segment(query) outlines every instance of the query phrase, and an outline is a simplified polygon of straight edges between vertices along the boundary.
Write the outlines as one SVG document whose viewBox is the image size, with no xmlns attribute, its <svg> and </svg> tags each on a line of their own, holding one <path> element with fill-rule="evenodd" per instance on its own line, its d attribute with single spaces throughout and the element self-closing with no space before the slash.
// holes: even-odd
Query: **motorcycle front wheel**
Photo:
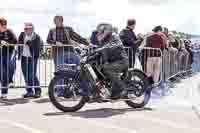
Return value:
<svg viewBox="0 0 200 133">
<path fill-rule="evenodd" d="M 51 81 L 48 90 L 48 92 L 51 103 L 58 109 L 64 112 L 75 112 L 79 110 L 85 105 L 86 101 L 84 96 L 80 95 L 79 90 L 79 81 L 72 78 L 67 77 L 63 76 L 55 76 Z"/>
</svg>

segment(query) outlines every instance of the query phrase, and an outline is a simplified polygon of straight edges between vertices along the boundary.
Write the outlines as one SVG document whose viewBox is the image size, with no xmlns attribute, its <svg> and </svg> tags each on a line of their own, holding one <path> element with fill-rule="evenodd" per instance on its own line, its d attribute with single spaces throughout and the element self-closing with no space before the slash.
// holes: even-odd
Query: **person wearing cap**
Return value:
<svg viewBox="0 0 200 133">
<path fill-rule="evenodd" d="M 55 70 L 58 65 L 59 65 L 67 63 L 73 64 L 77 64 L 77 59 L 78 61 L 80 60 L 78 55 L 75 52 L 74 48 L 71 46 L 66 46 L 69 45 L 74 45 L 74 42 L 81 44 L 88 45 L 89 47 L 89 42 L 85 39 L 83 38 L 75 32 L 74 32 L 73 28 L 66 26 L 64 26 L 64 21 L 63 16 L 55 16 L 54 19 L 55 28 L 50 29 L 47 39 L 47 43 L 53 45 L 52 50 L 53 60 L 54 58 Z M 58 45 L 60 46 L 57 46 Z"/>
<path fill-rule="evenodd" d="M 13 81 L 12 80 L 14 73 L 14 62 L 12 62 L 12 56 L 14 52 L 14 46 L 5 46 L 11 44 L 16 44 L 17 42 L 16 36 L 15 35 L 12 31 L 12 30 L 7 28 L 7 20 L 3 18 L 0 18 L 0 45 L 4 45 L 0 47 L 0 80 L 3 88 L 1 90 L 1 98 L 5 99 L 7 98 L 8 88 L 9 84 Z"/>
<path fill-rule="evenodd" d="M 134 19 L 129 19 L 127 22 L 127 27 L 120 32 L 120 38 L 122 42 L 125 47 L 128 47 L 128 49 L 126 50 L 129 57 L 129 66 L 130 68 L 134 68 L 135 62 L 135 55 L 138 47 L 139 47 L 143 40 L 143 38 L 139 37 L 138 39 L 137 37 L 133 30 L 135 29 L 136 24 L 136 20 Z"/>
<path fill-rule="evenodd" d="M 22 32 L 21 33 L 18 40 L 18 44 L 20 44 L 19 49 L 19 56 L 21 59 L 21 66 L 22 72 L 24 76 L 25 82 L 28 87 L 26 88 L 26 92 L 23 96 L 24 98 L 28 98 L 32 97 L 37 98 L 41 97 L 41 92 L 40 83 L 37 76 L 37 67 L 38 61 L 40 54 L 41 47 L 42 45 L 42 41 L 39 35 L 34 32 L 34 27 L 32 23 L 25 23 L 24 27 L 24 31 Z M 34 92 L 33 90 L 32 88 L 34 88 Z M 33 86 L 35 87 L 30 87 Z M 24 45 L 21 45 L 22 44 Z"/>
</svg>

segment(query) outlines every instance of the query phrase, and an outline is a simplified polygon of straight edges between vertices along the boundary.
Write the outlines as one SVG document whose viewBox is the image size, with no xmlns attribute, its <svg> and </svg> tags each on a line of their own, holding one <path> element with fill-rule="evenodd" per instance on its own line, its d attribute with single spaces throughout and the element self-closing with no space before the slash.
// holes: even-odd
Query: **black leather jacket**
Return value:
<svg viewBox="0 0 200 133">
<path fill-rule="evenodd" d="M 119 37 L 114 35 L 112 36 L 108 39 L 105 41 L 101 42 L 99 46 L 102 46 L 103 50 L 101 52 L 103 59 L 104 62 L 115 62 L 119 60 L 121 60 L 128 61 L 128 57 L 123 47 L 122 43 L 119 38 Z"/>
</svg>

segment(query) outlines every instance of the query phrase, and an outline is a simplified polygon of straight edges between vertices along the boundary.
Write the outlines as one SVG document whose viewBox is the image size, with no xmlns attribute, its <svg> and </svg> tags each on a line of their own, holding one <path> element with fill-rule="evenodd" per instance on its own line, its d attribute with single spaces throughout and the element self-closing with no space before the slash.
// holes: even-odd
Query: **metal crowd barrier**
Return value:
<svg viewBox="0 0 200 133">
<path fill-rule="evenodd" d="M 66 60 L 65 56 L 65 52 L 70 50 L 69 45 L 44 45 L 40 55 L 38 59 L 37 66 L 37 76 L 40 83 L 39 86 L 34 84 L 28 87 L 25 82 L 24 77 L 22 73 L 22 69 L 26 64 L 28 67 L 28 63 L 21 63 L 22 59 L 18 58 L 19 51 L 18 48 L 24 46 L 23 44 L 19 44 L 15 45 L 9 45 L 5 46 L 1 45 L 0 48 L 0 76 L 1 88 L 7 88 L 13 77 L 14 88 L 30 88 L 39 87 L 44 88 L 48 87 L 50 81 L 54 75 L 56 64 L 64 64 Z M 160 49 L 148 48 L 144 47 L 138 51 L 134 51 L 133 49 L 124 47 L 129 57 L 130 68 L 134 67 L 142 70 L 150 76 L 154 77 L 158 80 L 154 82 L 158 85 L 161 81 L 170 79 L 178 74 L 186 71 L 190 68 L 190 64 L 188 64 L 188 53 L 183 51 L 179 51 L 173 48 L 169 48 L 168 50 L 162 51 Z M 15 52 L 10 55 L 9 54 L 5 55 L 5 47 L 9 46 L 13 46 L 15 48 Z M 33 71 L 29 70 L 27 74 L 33 74 Z M 70 60 L 70 54 L 68 54 L 66 59 Z M 12 68 L 17 69 L 12 73 Z M 6 86 L 1 86 L 3 81 Z M 36 79 L 31 79 L 33 83 Z M 11 48 L 8 48 L 7 54 Z M 92 49 L 88 50 L 89 53 Z M 37 62 L 33 62 L 33 64 Z"/>
<path fill-rule="evenodd" d="M 135 68 L 138 68 L 139 64 L 139 62 L 141 66 L 140 67 L 142 71 L 143 71 L 154 80 L 154 84 L 155 86 L 160 84 L 163 80 L 163 61 L 162 56 L 163 58 L 163 54 L 161 50 L 161 49 L 156 48 L 144 47 L 139 49 L 139 53 L 136 54 L 136 59 L 138 58 L 140 62 L 139 61 L 135 66 Z"/>
<path fill-rule="evenodd" d="M 200 72 L 200 51 L 193 51 L 193 61 L 192 68 L 193 72 Z"/>
<path fill-rule="evenodd" d="M 186 49 L 178 50 L 175 48 L 171 47 L 169 48 L 163 52 L 163 67 L 164 79 L 167 80 L 168 80 L 179 75 L 191 70 L 192 63 L 191 65 L 190 61 L 191 62 L 189 57 L 191 56 L 189 52 Z"/>
</svg>

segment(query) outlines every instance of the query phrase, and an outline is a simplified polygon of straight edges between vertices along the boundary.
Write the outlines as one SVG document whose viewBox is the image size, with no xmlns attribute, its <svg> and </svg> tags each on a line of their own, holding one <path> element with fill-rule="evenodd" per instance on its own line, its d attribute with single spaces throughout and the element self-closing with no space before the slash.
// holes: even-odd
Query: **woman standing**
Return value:
<svg viewBox="0 0 200 133">
<path fill-rule="evenodd" d="M 28 92 L 22 96 L 25 98 L 29 98 L 32 97 L 37 98 L 41 97 L 41 88 L 39 87 L 40 85 L 37 75 L 37 68 L 38 60 L 40 53 L 42 42 L 39 35 L 34 32 L 34 27 L 32 23 L 25 23 L 24 32 L 21 33 L 19 37 L 19 44 L 24 44 L 23 46 L 19 46 L 19 57 L 21 57 L 21 64 L 22 70 L 26 84 L 27 88 L 26 90 Z M 33 93 L 33 89 L 34 87 L 34 91 Z"/>
</svg>

